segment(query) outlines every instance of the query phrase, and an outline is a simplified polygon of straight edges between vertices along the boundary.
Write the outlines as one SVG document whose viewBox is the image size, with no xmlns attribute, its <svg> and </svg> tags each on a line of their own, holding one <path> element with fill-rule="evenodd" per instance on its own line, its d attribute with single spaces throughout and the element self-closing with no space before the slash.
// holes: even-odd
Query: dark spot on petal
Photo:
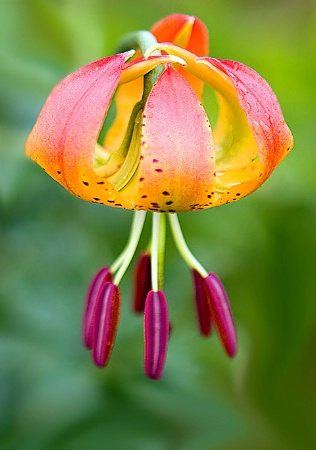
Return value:
<svg viewBox="0 0 316 450">
<path fill-rule="evenodd" d="M 100 181 L 96 183 L 99 185 L 103 185 L 104 183 L 104 181 Z"/>
<path fill-rule="evenodd" d="M 114 203 L 114 200 L 107 200 L 108 203 Z"/>
<path fill-rule="evenodd" d="M 156 163 L 160 161 L 157 159 L 153 159 L 153 163 Z"/>
<path fill-rule="evenodd" d="M 140 160 L 143 160 L 144 158 L 144 156 L 142 154 L 140 157 Z"/>
<path fill-rule="evenodd" d="M 236 193 L 236 196 L 240 196 L 241 194 L 240 193 Z"/>
<path fill-rule="evenodd" d="M 171 209 L 167 210 L 171 213 L 175 213 L 177 211 L 172 209 Z"/>
<path fill-rule="evenodd" d="M 100 198 L 94 198 L 94 200 L 99 201 L 100 201 Z"/>
<path fill-rule="evenodd" d="M 155 171 L 159 173 L 163 172 L 163 170 L 161 169 L 155 169 Z"/>
<path fill-rule="evenodd" d="M 169 201 L 164 204 L 169 205 L 173 204 L 173 201 Z"/>
<path fill-rule="evenodd" d="M 144 177 L 142 177 L 138 179 L 140 180 L 138 181 L 142 182 L 144 179 Z"/>
<path fill-rule="evenodd" d="M 85 181 L 83 181 L 83 183 L 85 186 L 89 186 L 89 183 Z"/>
<path fill-rule="evenodd" d="M 57 174 L 61 174 L 61 170 L 60 172 L 58 169 Z"/>
<path fill-rule="evenodd" d="M 121 207 L 123 205 L 121 204 L 116 203 L 115 206 Z"/>
<path fill-rule="evenodd" d="M 145 195 L 142 195 L 141 199 L 142 198 L 147 198 L 149 196 Z"/>
<path fill-rule="evenodd" d="M 167 191 L 163 191 L 162 194 L 166 196 L 169 196 L 171 194 Z"/>
</svg>

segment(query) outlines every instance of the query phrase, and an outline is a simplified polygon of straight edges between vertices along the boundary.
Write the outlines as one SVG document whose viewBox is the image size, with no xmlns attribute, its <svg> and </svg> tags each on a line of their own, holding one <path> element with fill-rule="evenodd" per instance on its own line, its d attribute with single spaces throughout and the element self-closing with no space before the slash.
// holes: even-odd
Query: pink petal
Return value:
<svg viewBox="0 0 316 450">
<path fill-rule="evenodd" d="M 104 266 L 95 274 L 88 288 L 84 310 L 82 330 L 83 342 L 88 349 L 92 348 L 93 327 L 94 317 L 94 311 L 96 302 L 100 289 L 103 284 L 108 281 L 112 281 L 112 275 L 108 267 Z"/>
<path fill-rule="evenodd" d="M 251 127 L 258 143 L 259 151 L 261 150 L 261 157 L 270 173 L 281 161 L 286 155 L 293 145 L 293 138 L 284 120 L 281 109 L 276 96 L 267 82 L 255 71 L 249 67 L 239 62 L 228 60 L 217 60 L 220 64 L 216 65 L 227 74 L 234 85 L 241 105 L 246 114 Z"/>
<path fill-rule="evenodd" d="M 140 182 L 137 186 L 138 200 L 146 209 L 163 212 L 186 211 L 209 202 L 207 188 L 214 184 L 215 154 L 211 129 L 205 112 L 198 98 L 184 77 L 169 66 L 160 77 L 151 92 L 146 103 L 143 118 L 142 152 L 138 172 Z"/>
<path fill-rule="evenodd" d="M 197 317 L 199 328 L 202 335 L 207 336 L 211 335 L 212 327 L 212 323 L 210 307 L 209 302 L 209 296 L 208 292 L 206 288 L 204 279 L 197 271 L 193 269 L 192 272 L 194 281 L 195 291 L 195 301 Z"/>
<path fill-rule="evenodd" d="M 204 61 L 209 65 L 210 70 L 214 69 L 223 73 L 225 77 L 228 77 L 230 82 L 235 89 L 240 108 L 235 110 L 235 116 L 236 122 L 235 126 L 246 117 L 251 131 L 257 144 L 258 150 L 258 154 L 261 167 L 261 172 L 256 174 L 252 179 L 237 184 L 226 191 L 214 205 L 215 206 L 230 202 L 249 194 L 254 191 L 264 183 L 271 174 L 278 164 L 282 161 L 292 148 L 294 143 L 292 134 L 286 124 L 279 104 L 276 96 L 269 85 L 257 72 L 245 65 L 236 61 L 222 60 L 207 57 L 205 58 L 199 58 L 199 62 Z M 231 100 L 229 91 L 222 91 L 222 101 L 229 106 Z M 243 149 L 241 146 L 240 152 L 247 151 L 247 147 Z"/>
<path fill-rule="evenodd" d="M 210 305 L 212 318 L 217 329 L 219 336 L 227 354 L 231 357 L 235 356 L 237 349 L 237 340 L 236 331 L 231 311 L 228 297 L 224 287 L 218 277 L 214 273 L 210 273 L 205 279 L 205 285 L 210 296 Z"/>
<path fill-rule="evenodd" d="M 73 194 L 86 200 L 106 202 L 108 198 L 108 192 L 113 191 L 113 186 L 108 182 L 94 173 L 93 166 L 93 161 L 96 143 L 113 95 L 118 84 L 126 59 L 131 55 L 131 51 L 98 60 L 79 69 L 62 80 L 54 89 L 48 98 L 26 143 L 26 153 L 44 168 L 46 172 Z"/>
<path fill-rule="evenodd" d="M 106 365 L 110 356 L 114 344 L 120 313 L 120 292 L 117 286 L 110 282 L 106 282 L 101 288 L 97 299 L 95 307 L 93 331 L 92 353 L 93 361 L 97 366 L 102 367 Z"/>
<path fill-rule="evenodd" d="M 144 318 L 144 342 L 145 346 L 144 351 L 144 362 L 146 375 L 150 378 L 155 379 L 159 379 L 162 374 L 166 358 L 169 335 L 169 326 L 167 302 L 164 293 L 161 291 L 150 291 L 147 296 L 145 305 Z"/>
</svg>

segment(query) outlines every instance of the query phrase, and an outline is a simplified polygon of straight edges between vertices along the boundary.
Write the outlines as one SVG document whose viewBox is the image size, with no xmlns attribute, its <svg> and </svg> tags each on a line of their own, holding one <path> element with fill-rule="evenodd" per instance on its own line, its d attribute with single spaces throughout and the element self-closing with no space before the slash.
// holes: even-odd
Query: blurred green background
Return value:
<svg viewBox="0 0 316 450">
<path fill-rule="evenodd" d="M 0 303 L 0 450 L 7 450 L 308 450 L 316 449 L 316 286 L 315 116 L 316 110 L 316 6 L 314 0 L 212 0 L 63 0 L 0 0 L 0 184 L 1 204 Z M 71 196 L 22 154 L 24 142 L 50 90 L 64 76 L 84 64 L 115 52 L 116 42 L 123 33 L 149 27 L 160 18 L 175 11 L 199 16 L 209 26 L 212 56 L 241 61 L 253 67 L 269 81 L 279 98 L 286 119 L 295 137 L 296 147 L 263 187 L 251 196 L 231 205 L 198 213 L 189 213 L 179 217 L 191 247 L 207 268 L 220 275 L 229 293 L 237 324 L 240 348 L 233 362 L 226 358 L 215 336 L 210 340 L 198 337 L 192 302 L 190 275 L 170 240 L 167 247 L 166 288 L 174 328 L 163 378 L 157 382 L 146 379 L 143 370 L 142 319 L 130 313 L 132 268 L 122 282 L 123 309 L 117 340 L 109 366 L 103 370 L 95 369 L 80 342 L 81 311 L 88 282 L 98 266 L 112 262 L 125 244 L 131 220 L 131 212 L 85 203 Z"/>
</svg>

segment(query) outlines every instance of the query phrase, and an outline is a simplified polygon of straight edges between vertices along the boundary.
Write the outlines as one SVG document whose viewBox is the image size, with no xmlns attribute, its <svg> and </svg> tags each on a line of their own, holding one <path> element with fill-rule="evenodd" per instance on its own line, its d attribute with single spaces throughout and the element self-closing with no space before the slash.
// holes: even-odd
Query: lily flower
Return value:
<svg viewBox="0 0 316 450">
<path fill-rule="evenodd" d="M 153 213 L 151 241 L 139 260 L 135 273 L 133 310 L 144 315 L 144 361 L 147 377 L 160 379 L 165 362 L 170 327 L 166 297 L 163 291 L 163 262 L 167 216 L 176 245 L 193 274 L 197 318 L 201 335 L 209 336 L 214 325 L 227 354 L 234 357 L 237 347 L 236 332 L 227 295 L 218 277 L 205 269 L 190 251 L 182 234 L 177 213 L 202 210 L 236 201 L 258 189 L 293 147 L 293 138 L 284 120 L 277 98 L 266 81 L 252 69 L 238 62 L 208 57 L 208 34 L 205 26 L 197 17 L 175 14 L 160 21 L 149 31 L 132 32 L 122 40 L 117 54 L 91 63 L 70 74 L 55 87 L 48 98 L 26 143 L 26 153 L 72 194 L 86 201 L 135 211 L 130 237 L 125 249 L 110 267 L 105 266 L 97 272 L 88 289 L 83 324 L 83 339 L 96 365 L 103 366 L 107 363 L 114 343 L 119 318 L 120 300 L 119 284 L 135 253 L 148 210 Z M 215 125 L 211 124 L 202 102 L 204 85 L 211 87 L 217 97 L 219 113 Z"/>
</svg>

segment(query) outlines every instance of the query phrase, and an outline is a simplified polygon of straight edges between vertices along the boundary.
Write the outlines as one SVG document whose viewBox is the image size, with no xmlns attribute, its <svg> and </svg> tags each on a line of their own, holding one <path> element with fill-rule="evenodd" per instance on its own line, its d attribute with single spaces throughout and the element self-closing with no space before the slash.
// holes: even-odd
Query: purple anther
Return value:
<svg viewBox="0 0 316 450">
<path fill-rule="evenodd" d="M 151 283 L 151 268 L 150 253 L 143 252 L 140 257 L 136 266 L 134 277 L 134 285 L 133 304 L 133 308 L 134 312 L 138 313 L 142 313 L 144 310 L 146 297 L 148 293 L 152 288 Z"/>
<path fill-rule="evenodd" d="M 194 283 L 195 291 L 195 301 L 197 317 L 200 333 L 205 336 L 209 336 L 212 331 L 212 322 L 210 306 L 210 297 L 208 291 L 206 287 L 204 278 L 194 269 L 192 271 Z"/>
<path fill-rule="evenodd" d="M 169 335 L 169 325 L 167 301 L 163 292 L 161 291 L 150 291 L 147 296 L 145 304 L 144 315 L 144 360 L 145 372 L 148 377 L 152 379 L 159 379 L 162 374 L 166 358 Z"/>
<path fill-rule="evenodd" d="M 215 325 L 224 348 L 227 354 L 231 357 L 235 356 L 237 349 L 237 338 L 236 331 L 227 294 L 223 285 L 217 276 L 213 273 L 210 273 L 205 279 L 205 284 L 208 290 L 210 297 L 210 304 L 212 319 Z"/>
<path fill-rule="evenodd" d="M 120 292 L 118 287 L 111 282 L 106 282 L 101 288 L 97 297 L 94 315 L 92 350 L 92 357 L 95 364 L 100 367 L 104 367 L 107 363 L 112 350 L 116 335 L 120 312 Z"/>
<path fill-rule="evenodd" d="M 100 289 L 103 284 L 108 281 L 112 281 L 112 275 L 108 267 L 104 266 L 95 274 L 88 288 L 84 310 L 83 318 L 82 331 L 82 336 L 84 345 L 89 349 L 93 348 L 92 347 L 92 335 L 94 315 L 94 310 L 96 302 L 97 297 Z"/>
</svg>

